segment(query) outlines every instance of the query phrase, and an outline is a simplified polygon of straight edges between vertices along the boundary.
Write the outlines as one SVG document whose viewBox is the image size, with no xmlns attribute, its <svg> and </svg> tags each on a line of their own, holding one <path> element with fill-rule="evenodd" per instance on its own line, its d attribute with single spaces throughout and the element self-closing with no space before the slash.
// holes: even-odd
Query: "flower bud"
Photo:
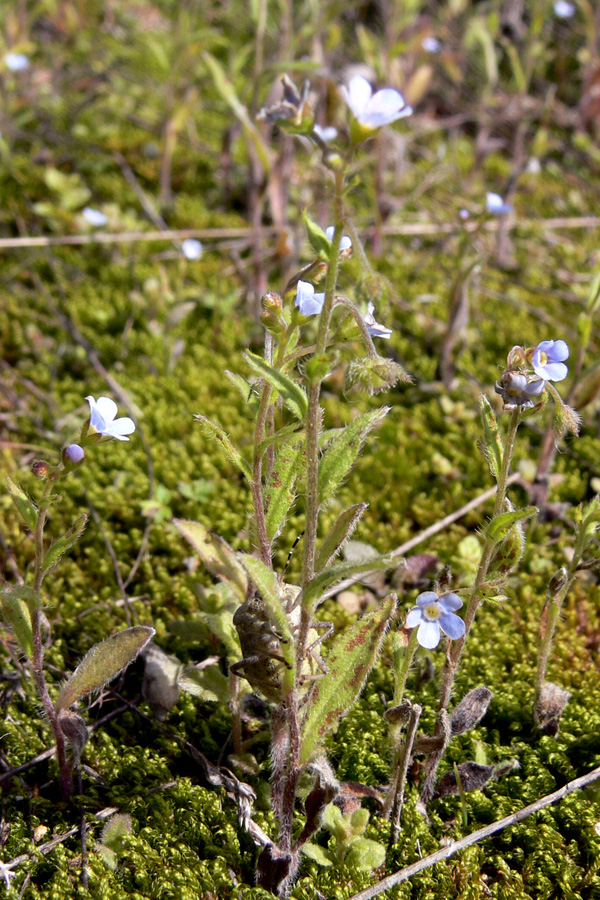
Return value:
<svg viewBox="0 0 600 900">
<path fill-rule="evenodd" d="M 71 444 L 64 448 L 62 455 L 62 459 L 64 466 L 73 467 L 80 465 L 83 461 L 85 457 L 85 453 L 82 447 L 78 444 Z"/>
<path fill-rule="evenodd" d="M 282 299 L 279 293 L 275 291 L 269 291 L 262 298 L 263 309 L 273 313 L 281 313 L 283 306 Z"/>
<path fill-rule="evenodd" d="M 51 470 L 51 467 L 49 463 L 43 460 L 35 460 L 32 465 L 32 471 L 35 476 L 41 479 L 45 478 Z"/>
<path fill-rule="evenodd" d="M 507 356 L 507 367 L 511 369 L 524 366 L 526 362 L 526 354 L 524 348 L 520 346 L 514 346 L 509 352 Z"/>
</svg>

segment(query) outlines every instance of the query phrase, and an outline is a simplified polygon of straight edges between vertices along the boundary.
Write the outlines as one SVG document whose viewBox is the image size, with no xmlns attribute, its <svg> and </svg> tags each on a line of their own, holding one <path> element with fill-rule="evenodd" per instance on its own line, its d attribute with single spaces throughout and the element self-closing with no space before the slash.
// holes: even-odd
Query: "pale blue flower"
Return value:
<svg viewBox="0 0 600 900">
<path fill-rule="evenodd" d="M 334 140 L 338 136 L 338 132 L 336 128 L 332 126 L 323 127 L 317 124 L 315 124 L 313 129 L 314 131 L 322 141 L 326 143 Z"/>
<path fill-rule="evenodd" d="M 533 408 L 536 404 L 531 398 L 539 396 L 544 389 L 545 385 L 544 379 L 540 378 L 530 382 L 525 374 L 515 369 L 507 369 L 495 386 L 495 390 L 502 398 L 504 402 L 503 408 L 507 411 L 514 410 L 518 408 L 525 409 Z"/>
<path fill-rule="evenodd" d="M 465 221 L 470 218 L 470 214 L 469 210 L 465 208 L 461 208 L 459 211 L 459 217 L 464 221 Z"/>
<path fill-rule="evenodd" d="M 486 195 L 486 207 L 488 212 L 494 215 L 499 215 L 511 212 L 513 208 L 511 204 L 505 202 L 499 194 L 492 192 L 488 192 Z"/>
<path fill-rule="evenodd" d="M 432 591 L 427 591 L 420 594 L 416 599 L 416 605 L 408 614 L 406 620 L 406 627 L 413 628 L 418 625 L 417 640 L 421 646 L 427 649 L 434 649 L 438 645 L 442 632 L 455 641 L 465 635 L 465 625 L 462 619 L 453 612 L 463 606 L 462 600 L 456 593 L 446 593 L 441 596 Z"/>
<path fill-rule="evenodd" d="M 82 212 L 83 217 L 88 223 L 94 227 L 101 227 L 107 224 L 108 218 L 104 213 L 99 210 L 89 207 L 85 207 Z"/>
<path fill-rule="evenodd" d="M 436 54 L 440 52 L 442 45 L 440 41 L 436 38 L 432 36 L 427 36 L 422 39 L 421 44 L 422 49 L 426 52 L 432 54 Z"/>
<path fill-rule="evenodd" d="M 85 453 L 82 447 L 78 444 L 70 444 L 63 450 L 63 460 L 73 465 L 77 465 L 81 463 L 85 457 Z"/>
<path fill-rule="evenodd" d="M 189 238 L 182 241 L 182 250 L 186 259 L 193 261 L 200 259 L 203 252 L 203 244 L 198 240 Z"/>
<path fill-rule="evenodd" d="M 364 317 L 364 321 L 367 326 L 367 330 L 372 337 L 379 337 L 389 339 L 392 333 L 392 329 L 389 329 L 377 322 L 374 317 L 374 304 L 369 301 L 367 314 Z"/>
<path fill-rule="evenodd" d="M 295 303 L 301 314 L 307 317 L 319 314 L 322 310 L 326 293 L 316 293 L 313 284 L 299 280 L 297 284 L 297 291 Z"/>
<path fill-rule="evenodd" d="M 571 3 L 566 0 L 557 0 L 554 4 L 554 11 L 555 15 L 559 18 L 569 18 L 573 16 L 575 12 L 575 6 Z"/>
<path fill-rule="evenodd" d="M 568 346 L 564 340 L 553 340 L 540 342 L 532 353 L 532 366 L 537 376 L 545 381 L 560 381 L 567 377 L 568 372 L 568 368 L 563 361 L 569 357 L 569 350 Z"/>
<path fill-rule="evenodd" d="M 90 426 L 96 433 L 122 441 L 130 441 L 126 435 L 133 433 L 135 429 L 135 425 L 131 418 L 127 417 L 115 418 L 118 410 L 117 404 L 109 397 L 99 397 L 97 402 L 92 395 L 85 398 L 88 402 L 90 407 Z"/>
<path fill-rule="evenodd" d="M 342 235 L 339 249 L 341 253 L 352 249 L 352 241 L 348 235 Z M 334 226 L 328 226 L 325 233 L 327 238 L 330 243 L 333 241 L 334 233 L 335 229 Z"/>
<path fill-rule="evenodd" d="M 357 74 L 352 77 L 347 88 L 341 87 L 342 94 L 354 117 L 360 125 L 367 129 L 374 130 L 391 123 L 401 118 L 411 115 L 413 111 L 411 107 L 407 105 L 401 93 L 391 88 L 385 88 L 374 93 L 370 84 L 363 76 Z"/>
<path fill-rule="evenodd" d="M 26 70 L 29 66 L 29 59 L 25 54 L 21 53 L 8 52 L 4 58 L 5 65 L 10 71 L 17 72 Z"/>
</svg>

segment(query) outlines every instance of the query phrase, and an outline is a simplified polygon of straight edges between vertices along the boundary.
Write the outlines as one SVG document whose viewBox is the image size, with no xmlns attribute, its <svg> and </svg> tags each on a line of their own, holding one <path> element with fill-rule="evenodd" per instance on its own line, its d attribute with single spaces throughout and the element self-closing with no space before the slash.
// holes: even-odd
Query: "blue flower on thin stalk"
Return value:
<svg viewBox="0 0 600 900">
<path fill-rule="evenodd" d="M 465 635 L 465 625 L 463 620 L 453 612 L 463 606 L 463 602 L 456 593 L 446 593 L 441 596 L 432 591 L 427 591 L 418 595 L 415 607 L 409 611 L 406 620 L 406 627 L 411 628 L 418 626 L 417 640 L 420 645 L 427 649 L 434 649 L 439 643 L 442 631 L 449 639 L 457 640 Z"/>
<path fill-rule="evenodd" d="M 498 215 L 506 214 L 512 211 L 513 208 L 511 204 L 505 201 L 499 194 L 492 192 L 488 192 L 486 195 L 486 207 L 489 214 Z"/>
<path fill-rule="evenodd" d="M 92 395 L 85 398 L 88 402 L 90 407 L 90 420 L 89 425 L 100 435 L 122 441 L 129 441 L 128 435 L 135 431 L 135 425 L 132 419 L 128 417 L 115 418 L 118 410 L 117 404 L 109 397 L 99 397 L 97 401 Z"/>
<path fill-rule="evenodd" d="M 540 342 L 534 350 L 532 355 L 531 362 L 533 368 L 537 376 L 545 381 L 560 381 L 567 377 L 568 371 L 568 367 L 562 362 L 569 357 L 569 349 L 567 343 L 563 340 L 550 340 Z"/>
<path fill-rule="evenodd" d="M 295 303 L 301 314 L 307 317 L 319 314 L 322 310 L 326 293 L 316 293 L 313 284 L 299 280 L 297 284 L 297 291 Z"/>
<path fill-rule="evenodd" d="M 411 115 L 413 111 L 407 104 L 401 93 L 391 88 L 384 88 L 374 93 L 369 81 L 362 76 L 357 74 L 352 77 L 347 88 L 340 88 L 346 102 L 358 124 L 368 131 L 372 131 L 384 126 L 388 125 L 401 118 Z"/>
</svg>

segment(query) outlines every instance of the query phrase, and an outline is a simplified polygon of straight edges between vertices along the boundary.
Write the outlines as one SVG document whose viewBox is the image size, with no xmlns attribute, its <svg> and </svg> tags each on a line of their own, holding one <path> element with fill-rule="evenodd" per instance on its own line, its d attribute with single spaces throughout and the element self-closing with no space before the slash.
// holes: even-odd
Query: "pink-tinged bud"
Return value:
<svg viewBox="0 0 600 900">
<path fill-rule="evenodd" d="M 71 444 L 64 448 L 62 456 L 63 464 L 73 466 L 77 466 L 81 464 L 85 457 L 85 453 L 82 447 L 77 444 Z"/>
<path fill-rule="evenodd" d="M 32 471 L 35 476 L 41 479 L 46 477 L 50 471 L 51 467 L 49 463 L 43 460 L 35 460 L 32 465 Z"/>
</svg>

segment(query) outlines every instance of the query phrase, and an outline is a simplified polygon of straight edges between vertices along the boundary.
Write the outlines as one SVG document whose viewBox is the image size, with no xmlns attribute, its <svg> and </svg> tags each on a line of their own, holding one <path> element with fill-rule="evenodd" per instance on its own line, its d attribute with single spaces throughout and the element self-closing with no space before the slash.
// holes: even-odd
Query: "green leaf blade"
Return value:
<svg viewBox="0 0 600 900">
<path fill-rule="evenodd" d="M 206 417 L 200 414 L 195 414 L 194 419 L 199 422 L 206 434 L 217 442 L 225 458 L 241 471 L 250 484 L 252 480 L 252 474 L 250 466 L 233 443 L 231 439 L 220 425 L 210 420 Z"/>
<path fill-rule="evenodd" d="M 343 545 L 350 537 L 368 507 L 368 503 L 359 503 L 347 509 L 341 513 L 318 549 L 315 561 L 315 572 L 320 573 L 341 549 Z"/>
<path fill-rule="evenodd" d="M 224 539 L 208 531 L 206 527 L 198 522 L 176 519 L 174 525 L 182 535 L 191 545 L 198 555 L 206 568 L 211 574 L 230 585 L 241 603 L 245 602 L 248 588 L 248 581 L 244 568 L 239 561 L 237 555 Z"/>
<path fill-rule="evenodd" d="M 504 449 L 498 425 L 494 411 L 487 398 L 481 394 L 480 401 L 481 416 L 484 435 L 483 444 L 483 452 L 489 466 L 492 475 L 497 480 L 501 472 Z"/>
<path fill-rule="evenodd" d="M 502 513 L 497 516 L 489 523 L 486 533 L 486 538 L 495 543 L 497 543 L 505 538 L 515 523 L 528 519 L 535 515 L 539 510 L 534 506 L 530 506 L 525 508 Z"/>
<path fill-rule="evenodd" d="M 7 476 L 7 484 L 9 492 L 17 510 L 25 524 L 33 531 L 36 529 L 38 512 L 37 507 L 31 499 L 11 478 Z"/>
<path fill-rule="evenodd" d="M 384 407 L 380 409 L 372 411 L 360 416 L 339 432 L 329 444 L 324 452 L 319 464 L 318 483 L 318 491 L 321 501 L 327 500 L 334 494 L 345 478 L 355 462 L 370 431 L 380 424 L 389 411 L 390 407 Z"/>
<path fill-rule="evenodd" d="M 281 396 L 284 403 L 291 412 L 301 421 L 305 419 L 308 408 L 308 399 L 306 393 L 301 386 L 288 376 L 276 369 L 260 357 L 248 351 L 244 356 L 252 369 L 269 383 Z"/>
<path fill-rule="evenodd" d="M 306 449 L 304 443 L 293 445 L 289 444 L 282 446 L 276 456 L 272 472 L 264 494 L 266 508 L 265 523 L 268 537 L 271 542 L 279 535 L 290 510 L 294 503 L 296 496 L 296 482 L 306 468 Z"/>
<path fill-rule="evenodd" d="M 46 554 L 43 561 L 42 570 L 44 577 L 60 560 L 77 542 L 82 535 L 88 520 L 88 514 L 83 512 L 75 521 L 67 533 L 62 537 L 58 539 L 51 545 Z"/>
</svg>

